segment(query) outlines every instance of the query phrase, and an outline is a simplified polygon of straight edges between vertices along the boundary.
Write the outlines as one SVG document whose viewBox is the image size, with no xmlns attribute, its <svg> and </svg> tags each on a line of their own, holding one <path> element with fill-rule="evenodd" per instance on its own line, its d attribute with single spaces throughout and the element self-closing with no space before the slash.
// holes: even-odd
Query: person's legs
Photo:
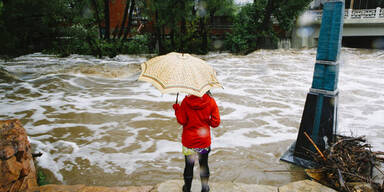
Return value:
<svg viewBox="0 0 384 192">
<path fill-rule="evenodd" d="M 204 153 L 206 154 L 199 154 L 199 159 L 200 171 L 200 175 L 202 187 L 202 192 L 209 192 L 209 187 L 208 182 L 210 174 L 208 163 L 208 153 Z"/>
<path fill-rule="evenodd" d="M 191 188 L 191 186 L 193 178 L 193 172 L 195 159 L 195 155 L 186 155 L 185 158 L 185 167 L 183 177 L 184 175 L 184 181 L 183 192 L 190 192 Z"/>
</svg>

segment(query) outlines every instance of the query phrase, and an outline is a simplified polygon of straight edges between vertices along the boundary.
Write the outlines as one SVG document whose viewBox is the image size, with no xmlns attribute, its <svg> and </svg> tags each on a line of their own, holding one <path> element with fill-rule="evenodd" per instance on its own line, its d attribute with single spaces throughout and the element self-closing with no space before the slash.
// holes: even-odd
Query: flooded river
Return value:
<svg viewBox="0 0 384 192">
<path fill-rule="evenodd" d="M 151 56 L 138 56 L 120 55 L 114 58 L 97 59 L 90 56 L 73 55 L 64 59 L 37 53 L 20 57 L 10 61 L 0 61 L 0 119 L 20 119 L 27 131 L 35 152 L 42 152 L 43 156 L 37 159 L 38 165 L 47 175 L 49 181 L 54 183 L 100 185 L 114 186 L 119 185 L 140 185 L 153 184 L 170 179 L 181 179 L 184 165 L 184 160 L 181 150 L 181 126 L 177 124 L 172 107 L 176 95 L 163 95 L 149 83 L 137 81 L 141 64 Z M 307 94 L 311 85 L 316 54 L 316 48 L 308 50 L 260 50 L 246 56 L 238 56 L 225 53 L 213 53 L 203 56 L 198 56 L 213 65 L 224 88 L 212 91 L 221 112 L 222 124 L 217 128 L 212 130 L 213 142 L 210 158 L 211 180 L 278 185 L 305 178 L 301 168 L 278 160 L 296 138 Z M 365 135 L 376 150 L 384 151 L 384 51 L 342 48 L 339 82 L 339 109 L 338 132 L 342 134 Z M 198 178 L 198 168 L 194 176 Z"/>
</svg>

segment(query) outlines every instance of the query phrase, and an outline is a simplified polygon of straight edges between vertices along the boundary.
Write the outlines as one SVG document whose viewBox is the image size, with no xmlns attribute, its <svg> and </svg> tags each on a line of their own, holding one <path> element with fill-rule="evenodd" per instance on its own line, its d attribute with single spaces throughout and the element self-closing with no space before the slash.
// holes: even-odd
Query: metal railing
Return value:
<svg viewBox="0 0 384 192">
<path fill-rule="evenodd" d="M 376 19 L 380 18 L 384 19 L 384 8 L 377 7 L 376 9 L 346 9 L 344 13 L 344 18 L 347 19 Z M 321 20 L 322 14 L 322 10 L 312 10 L 310 11 L 309 11 L 314 17 L 316 21 Z"/>
</svg>

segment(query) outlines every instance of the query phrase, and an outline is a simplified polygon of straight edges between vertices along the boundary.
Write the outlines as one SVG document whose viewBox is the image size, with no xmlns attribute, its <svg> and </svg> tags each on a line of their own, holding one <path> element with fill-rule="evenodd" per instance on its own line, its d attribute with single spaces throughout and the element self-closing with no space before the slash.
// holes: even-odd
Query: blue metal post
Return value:
<svg viewBox="0 0 384 192">
<path fill-rule="evenodd" d="M 344 12 L 344 2 L 341 0 L 332 0 L 324 3 L 323 12 L 317 51 L 316 61 L 313 78 L 312 86 L 307 96 L 304 109 L 297 140 L 285 154 L 280 159 L 285 161 L 305 167 L 312 167 L 315 165 L 311 155 L 307 152 L 317 153 L 314 147 L 309 140 L 305 137 L 304 132 L 307 132 L 320 150 L 324 150 L 327 144 L 333 141 L 337 128 L 337 118 L 338 92 L 337 88 L 339 68 L 339 58 L 341 46 Z"/>
</svg>

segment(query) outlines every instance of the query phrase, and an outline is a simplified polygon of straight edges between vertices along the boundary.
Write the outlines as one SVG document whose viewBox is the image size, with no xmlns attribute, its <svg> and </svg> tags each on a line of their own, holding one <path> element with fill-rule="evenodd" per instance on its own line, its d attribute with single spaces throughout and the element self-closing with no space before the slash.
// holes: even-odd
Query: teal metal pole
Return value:
<svg viewBox="0 0 384 192">
<path fill-rule="evenodd" d="M 344 11 L 345 6 L 343 0 L 330 0 L 324 4 L 316 57 L 316 61 L 314 69 L 313 79 L 311 88 L 307 96 L 298 135 L 296 141 L 281 158 L 281 160 L 309 168 L 315 165 L 311 156 L 308 151 L 314 153 L 318 153 L 313 145 L 304 134 L 305 132 L 309 134 L 311 138 L 320 150 L 324 150 L 327 145 L 334 140 L 337 129 L 338 88 L 337 90 L 339 67 L 339 60 L 341 45 L 343 25 Z"/>
</svg>

